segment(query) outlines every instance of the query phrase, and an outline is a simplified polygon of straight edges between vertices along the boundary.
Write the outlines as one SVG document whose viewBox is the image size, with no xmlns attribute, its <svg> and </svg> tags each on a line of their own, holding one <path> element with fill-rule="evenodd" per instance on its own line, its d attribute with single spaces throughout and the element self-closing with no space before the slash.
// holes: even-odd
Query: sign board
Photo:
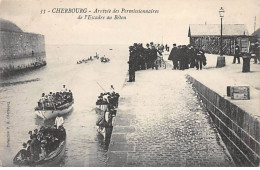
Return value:
<svg viewBox="0 0 260 170">
<path fill-rule="evenodd" d="M 227 92 L 228 96 L 230 96 L 232 100 L 249 100 L 250 98 L 250 87 L 248 86 L 228 86 L 227 88 Z"/>
</svg>

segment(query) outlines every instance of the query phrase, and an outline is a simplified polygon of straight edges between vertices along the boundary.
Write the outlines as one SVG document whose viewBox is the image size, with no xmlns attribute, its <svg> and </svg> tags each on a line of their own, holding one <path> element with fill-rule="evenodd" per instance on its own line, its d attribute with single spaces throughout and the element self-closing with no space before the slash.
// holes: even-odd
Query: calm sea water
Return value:
<svg viewBox="0 0 260 170">
<path fill-rule="evenodd" d="M 34 108 L 43 92 L 47 93 L 59 91 L 64 83 L 68 89 L 72 90 L 75 102 L 72 112 L 63 118 L 66 120 L 64 126 L 67 131 L 67 145 L 65 155 L 62 161 L 58 166 L 105 166 L 106 160 L 106 152 L 102 136 L 97 135 L 96 128 L 96 124 L 95 103 L 98 95 L 103 92 L 98 83 L 106 90 L 109 90 L 110 85 L 114 85 L 116 91 L 120 93 L 123 84 L 127 73 L 128 46 L 120 46 L 94 45 L 90 46 L 76 45 L 67 45 L 65 46 L 46 46 L 46 56 L 47 66 L 35 71 L 30 72 L 6 79 L 0 79 L 0 159 L 2 166 L 15 166 L 12 162 L 14 156 L 21 148 L 23 142 L 29 140 L 28 131 L 38 128 L 42 125 L 52 125 L 55 120 L 45 121 L 45 122 L 34 114 Z M 101 56 L 105 56 L 111 59 L 109 63 L 102 63 L 98 60 L 84 64 L 77 65 L 76 61 L 93 56 L 97 53 Z"/>
</svg>

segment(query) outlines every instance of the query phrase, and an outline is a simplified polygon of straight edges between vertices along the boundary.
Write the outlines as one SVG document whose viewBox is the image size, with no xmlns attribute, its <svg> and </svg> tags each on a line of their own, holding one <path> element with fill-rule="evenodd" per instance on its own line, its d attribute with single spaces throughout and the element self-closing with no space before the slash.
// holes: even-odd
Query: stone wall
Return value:
<svg viewBox="0 0 260 170">
<path fill-rule="evenodd" d="M 234 104 L 228 99 L 226 99 L 204 85 L 192 77 L 187 75 L 187 78 L 193 85 L 204 105 L 210 113 L 211 117 L 220 133 L 235 162 L 242 166 L 259 166 L 260 154 L 260 123 L 258 119 L 254 117 L 250 114 L 238 107 Z"/>
<path fill-rule="evenodd" d="M 41 54 L 44 53 L 45 55 L 45 43 L 44 36 L 39 34 L 28 33 L 24 32 L 14 32 L 0 31 L 0 60 L 11 59 L 19 58 L 28 57 Z"/>
</svg>

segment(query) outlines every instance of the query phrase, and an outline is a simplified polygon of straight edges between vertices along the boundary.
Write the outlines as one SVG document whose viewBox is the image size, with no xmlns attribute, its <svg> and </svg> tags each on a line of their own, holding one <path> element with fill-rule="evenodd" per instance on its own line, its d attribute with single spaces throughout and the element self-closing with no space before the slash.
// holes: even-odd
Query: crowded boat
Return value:
<svg viewBox="0 0 260 170">
<path fill-rule="evenodd" d="M 118 105 L 118 101 L 120 96 L 119 94 L 115 92 L 113 87 L 111 84 L 111 87 L 112 91 L 110 92 L 101 93 L 98 97 L 97 101 L 96 102 L 96 113 L 98 117 L 97 118 L 96 124 L 97 126 L 97 131 L 103 135 L 105 138 L 106 134 L 106 128 L 109 128 L 113 126 L 113 119 L 116 115 Z"/>
<path fill-rule="evenodd" d="M 33 131 L 29 131 L 28 134 L 29 134 L 27 142 L 26 142 L 22 144 L 23 148 L 17 153 L 13 160 L 13 163 L 20 166 L 45 166 L 43 165 L 49 166 L 53 164 L 55 165 L 61 159 L 65 152 L 66 140 L 66 131 L 64 127 L 63 126 L 63 118 L 59 115 L 56 120 L 54 126 L 50 127 L 45 126 L 41 126 L 40 129 L 34 129 Z"/>
<path fill-rule="evenodd" d="M 90 58 L 84 59 L 77 61 L 77 64 L 87 63 L 93 61 L 93 60 L 92 56 L 88 57 Z M 94 58 L 95 58 L 95 57 L 94 56 Z"/>
<path fill-rule="evenodd" d="M 72 106 L 74 102 L 73 95 L 70 89 L 69 91 L 64 84 L 63 87 L 60 92 L 49 92 L 49 94 L 42 93 L 42 96 L 38 103 L 37 107 L 35 108 L 36 114 L 37 115 L 42 118 L 45 119 L 47 119 L 52 118 L 57 116 L 57 114 L 61 114 L 62 115 L 68 113 L 72 108 Z"/>
<path fill-rule="evenodd" d="M 110 59 L 104 56 L 105 57 L 101 57 L 100 60 L 101 62 L 105 63 L 110 61 Z"/>
</svg>

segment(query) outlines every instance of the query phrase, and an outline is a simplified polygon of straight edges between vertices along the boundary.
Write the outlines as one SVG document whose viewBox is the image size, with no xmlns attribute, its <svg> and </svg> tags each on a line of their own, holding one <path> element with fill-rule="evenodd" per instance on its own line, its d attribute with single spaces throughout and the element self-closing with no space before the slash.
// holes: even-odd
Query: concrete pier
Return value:
<svg viewBox="0 0 260 170">
<path fill-rule="evenodd" d="M 108 154 L 107 166 L 235 166 L 235 165 L 207 112 L 200 104 L 190 84 L 186 82 L 185 72 L 177 70 L 172 72 L 169 69 L 163 70 L 149 70 L 136 72 L 136 83 L 130 83 L 126 82 L 122 90 L 117 115 L 115 122 Z"/>
</svg>

